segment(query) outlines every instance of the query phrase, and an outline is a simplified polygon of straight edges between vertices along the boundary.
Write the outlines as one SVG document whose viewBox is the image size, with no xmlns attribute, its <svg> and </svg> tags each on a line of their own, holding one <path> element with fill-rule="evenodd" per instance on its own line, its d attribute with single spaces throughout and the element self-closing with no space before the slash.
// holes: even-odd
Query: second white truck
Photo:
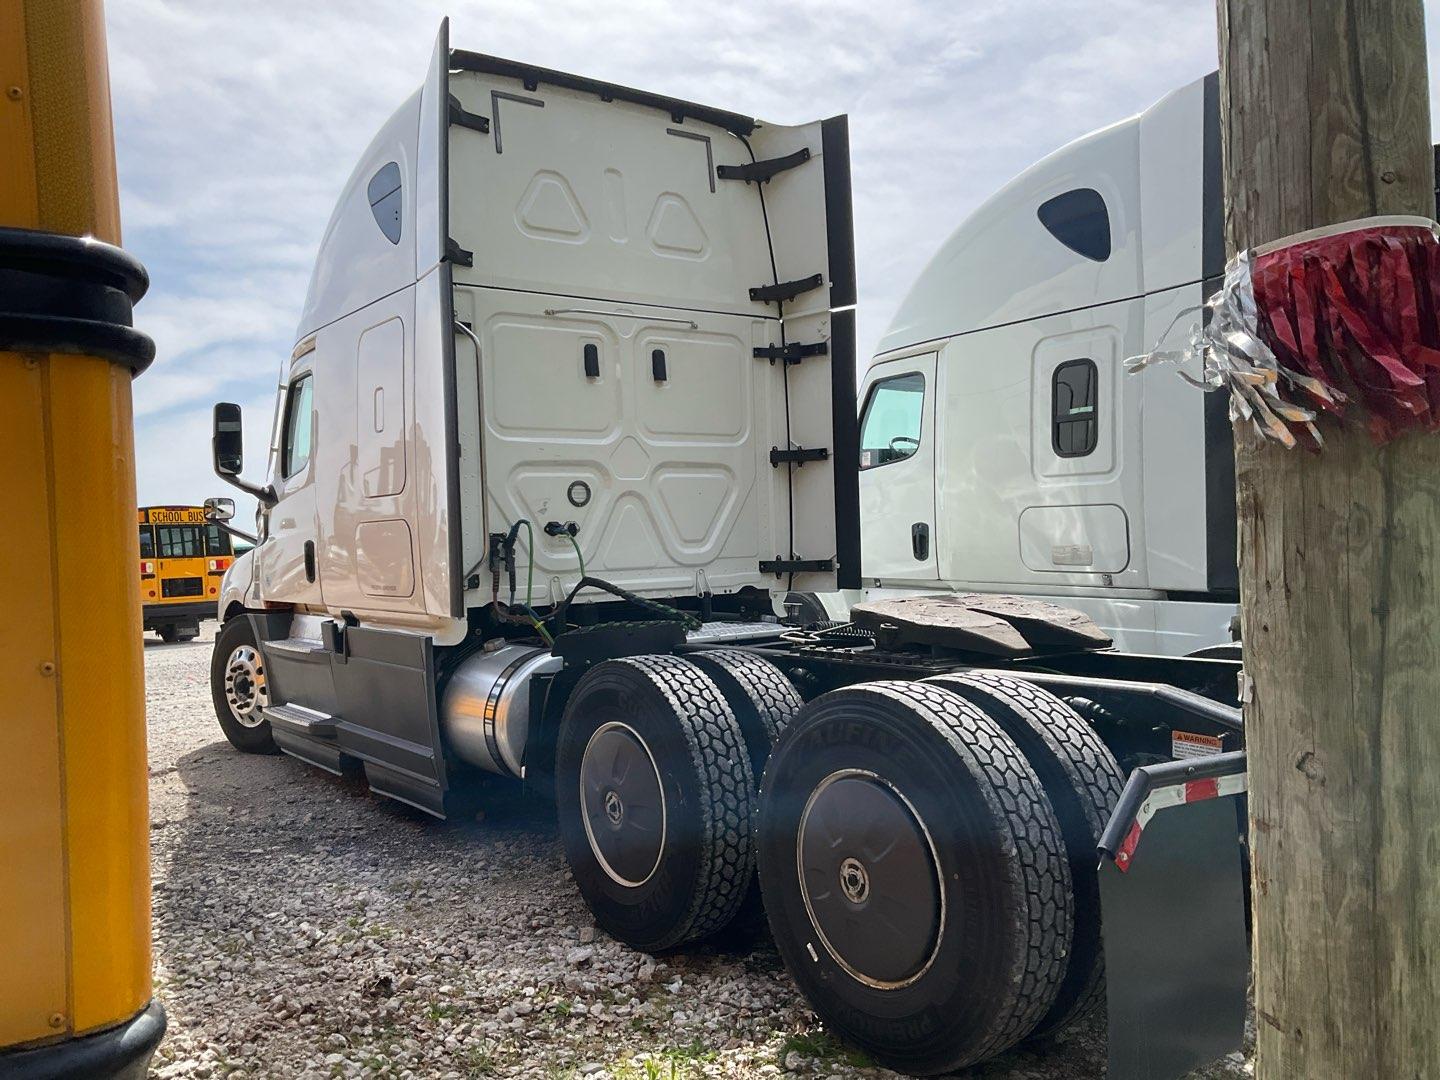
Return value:
<svg viewBox="0 0 1440 1080">
<path fill-rule="evenodd" d="M 1218 90 L 1214 74 L 1174 92 L 1138 115 L 1095 132 L 1046 156 L 977 208 L 941 247 L 902 302 L 862 383 L 860 479 L 864 590 L 848 600 L 918 592 L 1022 592 L 1086 611 L 1125 650 L 1179 656 L 1230 642 L 1238 608 L 1232 436 L 1223 395 L 1203 394 L 1171 375 L 1126 376 L 1124 358 L 1147 351 L 1161 336 L 1184 337 L 1223 273 Z"/>
</svg>

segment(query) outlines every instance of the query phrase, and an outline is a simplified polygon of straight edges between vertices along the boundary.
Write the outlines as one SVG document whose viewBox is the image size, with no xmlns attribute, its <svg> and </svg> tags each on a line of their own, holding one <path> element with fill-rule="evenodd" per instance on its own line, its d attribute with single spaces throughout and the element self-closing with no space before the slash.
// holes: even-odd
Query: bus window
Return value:
<svg viewBox="0 0 1440 1080">
<path fill-rule="evenodd" d="M 149 559 L 155 557 L 154 538 L 151 526 L 143 523 L 139 528 L 139 554 L 142 559 Z"/>
<path fill-rule="evenodd" d="M 206 530 L 206 553 L 211 556 L 228 556 L 232 554 L 231 538 L 229 534 L 216 525 L 209 525 Z"/>
<path fill-rule="evenodd" d="M 204 554 L 202 528 L 198 526 L 184 525 L 157 525 L 155 531 L 159 558 L 177 558 L 200 557 Z"/>
</svg>

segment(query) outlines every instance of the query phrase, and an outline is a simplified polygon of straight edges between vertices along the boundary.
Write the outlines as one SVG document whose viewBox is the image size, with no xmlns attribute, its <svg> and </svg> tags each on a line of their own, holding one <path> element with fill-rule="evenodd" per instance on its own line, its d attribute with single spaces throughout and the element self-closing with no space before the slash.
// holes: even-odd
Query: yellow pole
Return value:
<svg viewBox="0 0 1440 1080">
<path fill-rule="evenodd" d="M 116 249 L 120 235 L 102 0 L 5 0 L 0 5 L 0 459 L 6 466 L 7 509 L 0 517 L 0 678 L 5 761 L 0 807 L 0 1073 L 79 1069 L 76 1075 L 119 1076 L 141 1071 L 163 1029 L 163 1012 L 151 1003 L 148 838 L 142 647 L 138 596 L 131 381 L 154 349 L 129 327 L 129 306 L 144 290 L 143 270 Z"/>
</svg>

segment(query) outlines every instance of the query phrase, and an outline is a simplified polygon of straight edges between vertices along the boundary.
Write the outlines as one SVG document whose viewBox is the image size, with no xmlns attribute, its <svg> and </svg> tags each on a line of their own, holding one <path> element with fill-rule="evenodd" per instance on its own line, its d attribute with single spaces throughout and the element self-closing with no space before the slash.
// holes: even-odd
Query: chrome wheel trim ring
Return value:
<svg viewBox="0 0 1440 1080">
<path fill-rule="evenodd" d="M 836 964 L 860 984 L 880 990 L 900 989 L 916 983 L 932 968 L 943 944 L 947 903 L 945 882 L 934 840 L 925 822 L 909 799 L 889 780 L 870 770 L 850 768 L 835 771 L 822 779 L 811 792 L 802 811 L 796 830 L 796 870 L 800 893 L 811 927 L 822 946 Z M 928 847 L 938 897 L 937 932 L 928 954 L 918 970 L 902 979 L 889 981 L 874 978 L 853 966 L 830 940 L 822 927 L 813 904 L 804 863 L 803 841 L 811 813 L 822 794 L 834 783 L 849 779 L 862 779 L 888 790 L 908 811 Z M 852 873 L 855 867 L 863 868 L 859 861 L 847 858 L 842 863 L 841 887 L 852 900 L 868 900 L 871 886 L 868 873 L 863 874 L 863 889 L 850 896 L 852 884 L 860 879 Z"/>
<path fill-rule="evenodd" d="M 650 881 L 658 870 L 662 861 L 668 836 L 668 819 L 663 780 L 648 744 L 631 726 L 618 721 L 610 721 L 600 726 L 591 736 L 581 757 L 579 784 L 579 807 L 582 823 L 592 854 L 605 874 L 618 884 L 628 888 L 638 888 Z M 637 879 L 628 877 L 616 870 L 604 852 L 592 824 L 586 790 L 592 752 L 605 735 L 617 732 L 627 736 L 635 742 L 643 752 L 654 777 L 659 799 L 659 819 L 660 831 L 653 862 L 644 876 Z M 602 796 L 603 813 L 614 825 L 619 826 L 623 820 L 624 808 L 622 802 L 619 815 L 614 813 L 615 803 L 609 792 Z"/>
</svg>

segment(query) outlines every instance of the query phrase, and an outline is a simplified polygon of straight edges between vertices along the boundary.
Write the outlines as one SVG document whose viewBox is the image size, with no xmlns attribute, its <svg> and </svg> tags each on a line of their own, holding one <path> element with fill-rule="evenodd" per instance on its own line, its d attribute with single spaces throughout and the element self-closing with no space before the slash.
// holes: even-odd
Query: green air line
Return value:
<svg viewBox="0 0 1440 1080">
<path fill-rule="evenodd" d="M 582 579 L 587 576 L 583 556 L 577 540 L 575 536 L 567 532 L 565 534 L 570 541 L 575 551 L 579 565 L 579 571 Z"/>
</svg>

